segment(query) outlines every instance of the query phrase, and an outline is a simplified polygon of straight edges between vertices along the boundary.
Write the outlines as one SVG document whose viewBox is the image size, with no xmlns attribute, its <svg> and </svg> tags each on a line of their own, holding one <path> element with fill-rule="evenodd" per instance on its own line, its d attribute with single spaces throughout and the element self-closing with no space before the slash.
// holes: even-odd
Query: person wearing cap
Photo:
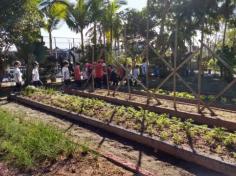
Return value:
<svg viewBox="0 0 236 176">
<path fill-rule="evenodd" d="M 22 74 L 23 76 L 22 72 L 21 72 L 19 67 L 21 66 L 21 62 L 20 61 L 16 61 L 14 64 L 14 68 L 15 66 L 14 71 L 14 79 L 16 83 L 15 91 L 18 92 L 22 91 L 21 90 L 21 88 L 23 83 Z"/>
<path fill-rule="evenodd" d="M 74 69 L 74 73 L 75 81 L 78 87 L 82 86 L 81 85 L 81 75 L 80 64 L 81 63 L 77 62 L 75 68 Z"/>
<path fill-rule="evenodd" d="M 70 72 L 68 66 L 69 68 L 69 62 L 68 61 L 64 61 L 63 63 L 62 74 L 63 80 L 65 85 L 69 85 L 71 81 L 70 80 Z"/>
<path fill-rule="evenodd" d="M 42 86 L 42 82 L 40 81 L 39 70 L 39 66 L 38 62 L 35 61 L 33 65 L 32 76 L 32 83 L 35 87 Z"/>
</svg>

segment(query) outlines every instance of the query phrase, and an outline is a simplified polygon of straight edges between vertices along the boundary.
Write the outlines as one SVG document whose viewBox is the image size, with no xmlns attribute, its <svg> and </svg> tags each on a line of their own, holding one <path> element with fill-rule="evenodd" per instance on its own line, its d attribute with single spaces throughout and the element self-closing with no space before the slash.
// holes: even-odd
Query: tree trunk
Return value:
<svg viewBox="0 0 236 176">
<path fill-rule="evenodd" d="M 114 43 L 115 51 L 117 48 L 117 40 L 116 38 Z"/>
<path fill-rule="evenodd" d="M 99 43 L 102 47 L 103 43 L 102 38 L 103 37 L 103 33 L 100 25 L 99 30 Z"/>
<path fill-rule="evenodd" d="M 97 49 L 96 51 L 97 45 L 97 29 L 96 31 L 97 25 L 95 21 L 94 24 L 94 42 L 93 40 L 94 46 L 94 56 L 96 59 L 97 53 L 96 54 Z"/>
<path fill-rule="evenodd" d="M 147 0 L 147 14 L 148 12 L 147 17 L 147 25 L 146 23 L 147 27 L 146 40 L 147 51 L 146 52 L 146 56 L 147 62 L 146 60 L 147 64 L 146 77 L 146 87 L 149 88 L 149 35 L 150 25 L 150 21 L 149 17 L 150 19 L 149 8 L 150 2 L 151 1 Z"/>
<path fill-rule="evenodd" d="M 0 82 L 2 82 L 2 79 L 4 75 L 4 61 L 1 57 L 0 60 Z"/>
<path fill-rule="evenodd" d="M 82 28 L 80 34 L 81 32 L 81 43 L 82 55 L 84 58 L 84 41 L 83 30 Z"/>
<path fill-rule="evenodd" d="M 170 2 L 166 0 L 165 3 L 165 5 L 162 16 L 161 20 L 160 35 L 159 33 L 160 37 L 160 39 L 159 43 L 160 41 L 159 45 L 156 46 L 159 47 L 157 46 L 161 47 L 161 53 L 165 52 L 164 51 L 165 46 L 164 43 L 165 43 L 164 40 L 164 29 L 166 20 L 166 16 L 169 9 L 169 4 Z"/>
<path fill-rule="evenodd" d="M 103 33 L 103 42 L 105 48 L 106 46 L 106 36 L 104 31 Z"/>
<path fill-rule="evenodd" d="M 120 38 L 118 36 L 117 42 L 118 52 L 120 52 Z"/>
<path fill-rule="evenodd" d="M 49 44 L 50 54 L 52 54 L 52 31 L 50 30 L 48 30 L 49 36 Z"/>
<path fill-rule="evenodd" d="M 113 27 L 111 25 L 110 38 L 110 44 L 111 46 L 110 47 L 112 52 L 113 44 L 112 46 L 113 42 Z M 112 22 L 111 21 L 111 23 L 112 23 Z"/>
<path fill-rule="evenodd" d="M 30 84 L 31 80 L 32 72 L 31 74 L 32 67 L 32 63 L 33 57 L 32 59 L 32 54 L 27 54 L 27 56 L 25 60 L 26 66 L 26 80 L 25 84 L 28 85 Z"/>
<path fill-rule="evenodd" d="M 223 48 L 225 46 L 225 42 L 226 38 L 227 27 L 228 21 L 226 19 L 224 28 L 223 41 Z"/>
</svg>

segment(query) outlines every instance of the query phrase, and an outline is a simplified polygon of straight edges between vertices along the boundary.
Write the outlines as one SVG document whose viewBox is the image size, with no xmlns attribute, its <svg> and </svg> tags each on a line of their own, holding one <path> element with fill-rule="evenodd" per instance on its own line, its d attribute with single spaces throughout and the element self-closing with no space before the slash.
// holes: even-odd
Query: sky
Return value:
<svg viewBox="0 0 236 176">
<path fill-rule="evenodd" d="M 74 39 L 74 45 L 77 46 L 79 45 L 80 41 L 80 34 L 77 34 L 71 31 L 64 22 L 58 25 L 58 29 L 53 31 L 52 34 L 54 40 L 53 41 L 53 47 L 55 47 L 55 39 L 56 41 L 56 46 L 60 48 L 69 48 L 69 46 L 73 45 L 73 37 Z M 127 3 L 129 3 L 120 9 L 133 8 L 140 10 L 144 7 L 146 6 L 146 4 L 147 0 L 127 0 Z M 48 46 L 48 34 L 43 28 L 41 31 L 42 36 L 44 36 L 44 40 L 47 46 Z M 71 2 L 74 2 L 76 0 L 71 0 Z"/>
</svg>

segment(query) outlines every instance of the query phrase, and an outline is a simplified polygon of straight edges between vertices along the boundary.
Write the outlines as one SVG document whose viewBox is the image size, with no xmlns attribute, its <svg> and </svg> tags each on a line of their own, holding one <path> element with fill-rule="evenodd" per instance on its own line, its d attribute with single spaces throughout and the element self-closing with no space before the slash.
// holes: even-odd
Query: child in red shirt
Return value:
<svg viewBox="0 0 236 176">
<path fill-rule="evenodd" d="M 80 63 L 77 62 L 75 67 L 74 70 L 75 81 L 78 87 L 82 86 L 81 85 L 81 76 Z"/>
<path fill-rule="evenodd" d="M 102 81 L 104 73 L 102 61 L 101 60 L 97 60 L 99 61 L 95 64 L 95 87 L 97 88 L 101 88 L 102 86 Z"/>
</svg>

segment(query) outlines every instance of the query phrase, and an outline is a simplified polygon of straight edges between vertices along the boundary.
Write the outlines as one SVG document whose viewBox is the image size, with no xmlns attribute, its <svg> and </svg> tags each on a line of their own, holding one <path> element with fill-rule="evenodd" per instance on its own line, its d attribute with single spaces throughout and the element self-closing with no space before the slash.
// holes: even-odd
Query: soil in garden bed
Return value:
<svg viewBox="0 0 236 176">
<path fill-rule="evenodd" d="M 158 175 L 163 176 L 214 176 L 224 176 L 221 174 L 219 174 L 191 163 L 180 160 L 169 156 L 158 151 L 154 151 L 143 146 L 139 146 L 128 141 L 108 134 L 98 129 L 81 124 L 77 124 L 63 120 L 61 120 L 57 117 L 14 103 L 4 103 L 4 105 L 0 105 L 4 109 L 14 114 L 18 113 L 22 114 L 25 119 L 29 120 L 44 121 L 44 122 L 57 127 L 64 130 L 67 134 L 71 135 L 74 139 L 81 143 L 85 144 L 92 148 L 110 152 L 135 164 Z"/>
<path fill-rule="evenodd" d="M 104 89 L 97 89 L 92 94 L 103 96 L 107 96 L 112 98 L 134 102 L 138 102 L 144 104 L 148 103 L 147 102 L 147 97 L 145 96 L 135 94 L 131 94 L 131 100 L 129 100 L 129 94 L 127 93 L 117 91 L 114 98 L 113 96 L 113 92 L 112 90 L 109 96 L 108 95 L 108 91 Z M 216 114 L 218 116 L 214 117 L 210 116 L 210 114 L 209 110 L 205 109 L 203 114 L 208 117 L 215 118 L 220 118 L 223 120 L 229 121 L 236 122 L 236 112 L 217 108 L 212 108 L 212 109 Z M 198 112 L 197 111 L 197 109 L 196 105 L 184 103 L 182 102 L 178 102 L 177 105 L 177 110 L 185 112 L 194 113 Z M 157 99 L 161 101 L 161 105 L 155 105 L 157 104 L 156 100 L 152 99 L 151 98 L 150 105 L 157 106 L 174 110 L 173 105 L 173 101 L 169 100 L 161 99 Z M 83 92 L 91 93 L 92 92 L 86 91 Z"/>
<path fill-rule="evenodd" d="M 25 96 L 37 102 L 41 102 L 45 104 L 59 108 L 65 109 L 70 111 L 88 116 L 106 123 L 117 125 L 149 136 L 155 139 L 164 141 L 190 151 L 199 153 L 208 157 L 212 157 L 227 162 L 235 164 L 236 162 L 236 137 L 234 133 L 225 132 L 223 129 L 218 128 L 210 129 L 203 125 L 195 125 L 188 121 L 182 122 L 177 118 L 171 118 L 170 120 L 166 114 L 157 114 L 152 112 L 140 110 L 136 110 L 130 107 L 115 106 L 100 100 L 83 98 L 75 96 L 61 94 L 51 90 L 46 90 L 38 89 Z M 28 91 L 33 91 L 29 89 L 25 91 L 26 95 Z"/>
</svg>

